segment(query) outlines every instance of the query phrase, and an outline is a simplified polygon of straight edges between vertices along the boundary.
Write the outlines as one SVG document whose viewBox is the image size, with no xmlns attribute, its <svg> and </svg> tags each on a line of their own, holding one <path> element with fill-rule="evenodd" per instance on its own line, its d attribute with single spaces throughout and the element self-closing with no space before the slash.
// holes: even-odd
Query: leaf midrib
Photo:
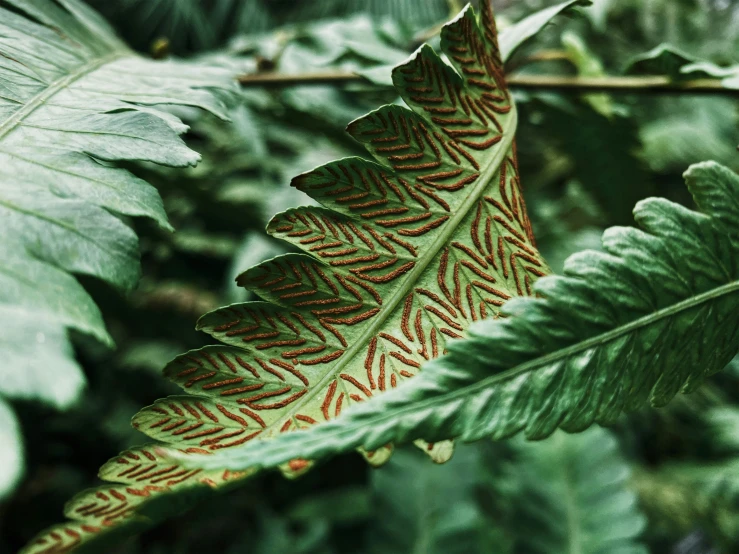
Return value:
<svg viewBox="0 0 739 554">
<path fill-rule="evenodd" d="M 480 171 L 480 175 L 454 215 L 445 223 L 436 238 L 418 259 L 417 264 L 407 273 L 403 283 L 381 308 L 380 314 L 373 318 L 357 339 L 336 362 L 325 376 L 319 380 L 313 389 L 315 394 L 308 393 L 292 404 L 285 417 L 291 417 L 302 406 L 311 400 L 332 380 L 337 376 L 346 365 L 352 362 L 354 358 L 383 327 L 389 317 L 412 290 L 419 278 L 439 252 L 443 245 L 447 243 L 457 230 L 459 225 L 487 189 L 492 178 L 504 160 L 514 140 L 517 123 L 517 111 L 515 105 L 511 100 L 510 118 L 502 140 L 496 145 L 498 149 L 486 167 Z M 284 421 L 284 417 L 277 419 L 275 423 Z"/>
<path fill-rule="evenodd" d="M 646 327 L 656 322 L 673 316 L 710 301 L 739 290 L 739 280 L 734 281 L 717 287 L 661 309 L 606 332 L 522 364 L 485 379 L 467 388 L 483 388 L 488 385 L 514 378 L 519 375 L 536 369 L 540 366 L 544 366 L 597 346 L 605 344 L 642 327 Z"/>
<path fill-rule="evenodd" d="M 76 69 L 67 75 L 53 82 L 45 89 L 40 93 L 35 96 L 20 109 L 12 114 L 8 119 L 0 124 L 0 141 L 17 127 L 22 121 L 56 94 L 78 80 L 102 66 L 119 58 L 130 55 L 128 51 L 114 51 L 107 55 L 93 60 L 76 68 Z"/>
<path fill-rule="evenodd" d="M 508 380 L 522 373 L 532 371 L 553 361 L 568 357 L 592 347 L 604 344 L 632 331 L 698 306 L 739 290 L 739 279 L 687 299 L 637 319 L 623 326 L 542 357 L 537 358 L 513 368 L 441 396 L 444 401 L 451 401 L 459 397 L 469 397 L 478 391 L 494 385 L 499 382 Z M 416 412 L 433 407 L 439 400 L 437 396 L 423 400 L 415 401 L 398 409 L 390 410 L 371 418 L 373 425 L 388 419 L 398 419 L 400 414 L 410 411 Z M 197 466 L 208 469 L 226 467 L 240 467 L 240 463 L 250 463 L 250 466 L 260 463 L 247 461 L 257 453 L 253 446 L 247 445 L 243 448 L 245 462 L 239 462 L 240 456 L 232 454 L 225 455 L 223 460 L 230 459 L 232 463 L 216 461 L 219 455 L 215 455 L 214 460 L 204 460 Z M 333 423 L 337 430 L 328 436 L 356 433 L 356 428 L 334 419 Z M 319 434 L 314 438 L 302 436 L 300 440 L 303 445 L 309 444 L 311 440 L 318 443 L 326 443 L 327 437 Z M 291 451 L 291 446 L 286 444 L 283 450 Z M 260 456 L 265 455 L 262 449 Z M 362 424 L 366 425 L 366 418 Z M 276 455 L 280 457 L 279 450 Z"/>
<path fill-rule="evenodd" d="M 560 471 L 563 482 L 564 498 L 564 506 L 567 536 L 566 540 L 567 544 L 567 552 L 570 554 L 583 554 L 583 541 L 581 537 L 580 528 L 581 517 L 577 499 L 576 484 L 576 480 L 570 463 L 560 463 Z M 560 433 L 557 440 L 561 452 L 567 448 L 567 444 L 564 440 L 564 435 Z"/>
</svg>

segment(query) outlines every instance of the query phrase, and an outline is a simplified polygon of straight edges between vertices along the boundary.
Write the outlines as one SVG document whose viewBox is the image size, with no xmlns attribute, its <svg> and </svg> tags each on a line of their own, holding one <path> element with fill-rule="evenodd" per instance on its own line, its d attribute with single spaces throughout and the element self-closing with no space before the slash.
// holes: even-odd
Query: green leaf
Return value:
<svg viewBox="0 0 739 554">
<path fill-rule="evenodd" d="M 501 57 L 505 60 L 509 59 L 518 48 L 525 42 L 537 34 L 557 15 L 575 6 L 588 6 L 592 5 L 592 0 L 570 0 L 545 9 L 540 10 L 509 27 L 501 33 L 500 40 L 500 49 Z"/>
<path fill-rule="evenodd" d="M 47 553 L 52 552 L 100 553 L 102 548 L 117 546 L 123 538 L 147 529 L 167 517 L 171 517 L 188 509 L 194 504 L 215 493 L 216 489 L 227 489 L 230 484 L 241 481 L 247 474 L 219 470 L 206 472 L 187 468 L 162 457 L 152 446 L 132 448 L 109 460 L 100 470 L 99 477 L 112 483 L 84 491 L 73 498 L 65 505 L 65 514 L 72 521 L 49 528 L 31 541 L 21 552 Z"/>
<path fill-rule="evenodd" d="M 639 134 L 643 147 L 642 156 L 653 172 L 678 172 L 684 168 L 686 164 L 696 163 L 706 159 L 711 159 L 727 165 L 734 170 L 739 169 L 735 134 L 739 120 L 733 112 L 734 102 L 731 98 L 712 97 L 699 99 L 686 97 L 676 97 L 660 103 L 661 116 L 640 126 Z"/>
<path fill-rule="evenodd" d="M 459 338 L 472 321 L 496 314 L 505 299 L 530 293 L 533 281 L 548 270 L 533 246 L 530 226 L 522 203 L 512 142 L 516 116 L 500 73 L 491 12 L 484 12 L 480 29 L 470 8 L 442 30 L 442 45 L 465 79 L 444 64 L 430 47 L 423 47 L 393 74 L 397 89 L 412 110 L 388 105 L 349 124 L 348 132 L 367 147 L 380 164 L 353 157 L 333 162 L 295 178 L 292 185 L 322 203 L 324 208 L 302 207 L 275 216 L 267 231 L 309 254 L 288 254 L 260 264 L 239 276 L 238 282 L 268 301 L 232 305 L 203 316 L 197 326 L 225 344 L 183 354 L 165 368 L 165 375 L 189 393 L 201 395 L 201 408 L 187 409 L 196 400 L 180 397 L 161 400 L 133 418 L 138 429 L 164 442 L 213 451 L 331 420 L 347 407 L 395 387 L 415 375 L 423 362 L 441 355 L 449 338 Z M 448 456 L 448 446 L 440 445 L 429 451 L 438 460 Z M 373 463 L 382 463 L 387 454 L 366 454 Z M 290 468 L 300 470 L 306 463 L 297 459 Z"/>
<path fill-rule="evenodd" d="M 617 440 L 607 431 L 596 426 L 578 435 L 568 435 L 560 431 L 543 442 L 516 441 L 515 450 L 518 457 L 500 480 L 513 482 L 512 491 L 505 500 L 514 506 L 505 528 L 514 538 L 513 552 L 531 554 L 568 554 L 589 553 L 610 554 L 647 554 L 646 548 L 635 541 L 647 523 L 637 506 L 637 496 L 628 488 L 629 468 L 619 451 Z"/>
<path fill-rule="evenodd" d="M 191 453 L 213 452 L 255 441 L 264 444 L 289 431 L 324 425 L 346 409 L 397 387 L 417 375 L 422 364 L 443 354 L 450 339 L 462 337 L 472 321 L 497 315 L 505 299 L 531 293 L 534 282 L 549 270 L 536 251 L 521 192 L 514 146 L 516 111 L 505 85 L 492 12 L 488 5 L 479 18 L 469 6 L 441 31 L 441 44 L 453 67 L 426 45 L 392 73 L 396 88 L 410 109 L 389 104 L 349 124 L 347 132 L 366 147 L 377 161 L 347 157 L 295 177 L 292 184 L 325 206 L 291 209 L 273 218 L 267 231 L 305 252 L 277 257 L 245 271 L 237 281 L 266 300 L 227 306 L 203 316 L 197 326 L 225 344 L 192 351 L 175 358 L 165 369 L 165 375 L 191 395 L 162 399 L 135 416 L 134 425 L 142 432 Z M 301 455 L 284 460 L 283 471 L 296 475 L 310 466 Z M 449 443 L 423 446 L 432 458 L 442 462 L 452 454 Z M 390 450 L 383 443 L 364 454 L 373 465 L 385 462 Z M 96 524 L 79 539 L 90 544 L 102 527 Z M 126 510 L 127 521 L 139 518 Z"/>
<path fill-rule="evenodd" d="M 143 411 L 133 420 L 139 429 L 160 440 L 214 451 L 330 420 L 347 407 L 395 387 L 415 374 L 422 363 L 443 353 L 447 339 L 460 337 L 470 322 L 496 313 L 506 298 L 530 293 L 533 281 L 547 269 L 533 247 L 530 227 L 522 204 L 512 144 L 516 116 L 498 72 L 501 64 L 491 37 L 485 40 L 470 8 L 442 31 L 442 45 L 455 63 L 464 68 L 465 80 L 446 65 L 426 46 L 393 73 L 397 89 L 413 110 L 389 105 L 351 123 L 347 130 L 382 163 L 349 158 L 330 163 L 293 179 L 293 185 L 322 203 L 325 208 L 303 207 L 280 214 L 271 221 L 267 231 L 309 254 L 288 254 L 260 264 L 241 275 L 237 282 L 269 301 L 232 305 L 203 316 L 197 326 L 225 343 L 182 355 L 166 367 L 165 374 L 189 393 L 203 395 L 203 406 L 212 417 L 187 410 L 188 397 L 166 399 Z M 482 28 L 494 33 L 491 12 L 484 12 Z"/>
<path fill-rule="evenodd" d="M 603 77 L 606 75 L 601 61 L 588 47 L 580 36 L 573 32 L 569 31 L 565 31 L 562 35 L 561 40 L 570 61 L 577 69 L 579 75 L 586 77 Z M 606 93 L 591 93 L 582 96 L 583 100 L 590 104 L 593 109 L 605 117 L 612 117 L 616 111 L 610 96 Z"/>
<path fill-rule="evenodd" d="M 495 444 L 482 442 L 458 447 L 453 459 L 442 465 L 432 465 L 405 449 L 399 449 L 384 468 L 371 474 L 375 517 L 366 533 L 371 553 L 399 552 L 448 553 L 551 554 L 600 553 L 605 554 L 647 553 L 636 541 L 647 522 L 638 509 L 636 496 L 629 486 L 630 468 L 619 451 L 616 439 L 605 429 L 594 427 L 580 434 L 570 436 L 560 431 L 541 442 L 518 440 Z"/>
<path fill-rule="evenodd" d="M 739 195 L 739 180 L 711 162 L 691 167 L 685 176 L 701 214 L 663 199 L 646 199 L 635 206 L 635 219 L 642 229 L 614 227 L 603 235 L 604 252 L 586 251 L 568 258 L 563 276 L 541 278 L 534 287 L 538 297 L 512 299 L 504 308 L 506 318 L 479 322 L 470 329 L 468 338 L 448 344 L 449 355 L 426 364 L 419 376 L 403 387 L 352 409 L 344 417 L 304 432 L 210 456 L 185 461 L 199 467 L 253 468 L 274 466 L 297 455 L 315 458 L 359 446 L 370 449 L 389 442 L 399 442 L 424 437 L 427 441 L 460 437 L 466 441 L 489 437 L 500 439 L 523 431 L 529 439 L 543 439 L 559 427 L 573 433 L 596 423 L 610 424 L 624 411 L 640 408 L 646 401 L 657 407 L 667 404 L 678 392 L 691 392 L 709 375 L 723 368 L 739 349 L 739 259 L 736 240 L 736 221 L 726 220 L 726 210 L 715 208 L 720 197 L 721 204 L 733 205 Z"/>
<path fill-rule="evenodd" d="M 20 480 L 24 471 L 24 460 L 22 436 L 20 426 L 12 409 L 7 403 L 0 398 L 0 502 L 11 494 Z"/>
<path fill-rule="evenodd" d="M 507 62 L 519 47 L 535 35 L 556 16 L 575 6 L 586 6 L 591 5 L 591 0 L 571 0 L 555 6 L 541 10 L 502 30 L 499 35 L 500 55 L 503 62 Z M 354 71 L 374 84 L 389 86 L 393 84 L 390 71 L 394 68 L 395 62 L 370 68 Z"/>
<path fill-rule="evenodd" d="M 627 62 L 624 73 L 629 74 L 656 75 L 668 75 L 674 78 L 679 78 L 683 67 L 688 64 L 698 61 L 697 58 L 670 44 L 661 44 L 647 52 L 636 56 Z"/>
<path fill-rule="evenodd" d="M 669 44 L 662 44 L 649 51 L 633 58 L 627 64 L 625 72 L 631 74 L 665 74 L 677 80 L 708 78 L 719 79 L 723 87 L 729 89 L 739 89 L 739 64 L 726 67 L 699 58 Z"/>
<path fill-rule="evenodd" d="M 139 276 L 137 235 L 119 216 L 147 217 L 170 230 L 157 190 L 125 170 L 112 167 L 108 162 L 120 160 L 141 160 L 180 167 L 194 164 L 199 158 L 178 136 L 188 128 L 174 115 L 157 107 L 164 104 L 200 107 L 223 116 L 221 102 L 208 89 L 230 87 L 226 72 L 178 62 L 159 63 L 140 58 L 127 49 L 99 16 L 78 0 L 7 0 L 0 3 L 0 181 L 0 326 L 0 350 L 8 362 L 0 372 L 0 395 L 40 399 L 62 407 L 73 402 L 85 381 L 74 359 L 66 329 L 74 329 L 112 345 L 99 310 L 72 274 L 95 276 L 122 291 L 132 290 Z"/>
</svg>

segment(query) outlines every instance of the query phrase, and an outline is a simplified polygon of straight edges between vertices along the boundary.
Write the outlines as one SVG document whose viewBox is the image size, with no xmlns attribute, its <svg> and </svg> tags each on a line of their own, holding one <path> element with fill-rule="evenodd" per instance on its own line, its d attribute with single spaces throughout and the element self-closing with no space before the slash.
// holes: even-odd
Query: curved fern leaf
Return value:
<svg viewBox="0 0 739 554">
<path fill-rule="evenodd" d="M 97 307 L 71 273 L 95 276 L 126 292 L 136 284 L 139 273 L 137 236 L 118 216 L 144 216 L 169 229 L 160 199 L 155 189 L 126 171 L 112 167 L 106 162 L 118 160 L 143 160 L 174 166 L 192 165 L 199 157 L 178 137 L 187 128 L 177 117 L 156 108 L 162 104 L 196 106 L 222 115 L 221 103 L 207 88 L 226 88 L 229 80 L 225 71 L 178 63 L 158 63 L 140 58 L 127 49 L 100 17 L 78 0 L 5 0 L 0 3 L 0 223 L 0 346 L 5 364 L 0 373 L 0 394 L 14 397 L 37 398 L 63 407 L 73 401 L 84 382 L 65 332 L 70 327 L 111 344 Z"/>
<path fill-rule="evenodd" d="M 144 530 L 166 517 L 172 517 L 213 492 L 218 487 L 226 491 L 229 484 L 241 481 L 248 473 L 218 470 L 208 471 L 186 468 L 171 460 L 163 458 L 152 446 L 133 448 L 122 453 L 108 462 L 100 469 L 99 477 L 112 483 L 84 491 L 70 500 L 65 507 L 65 514 L 71 521 L 48 529 L 30 542 L 21 552 L 56 554 L 71 552 L 99 553 L 103 547 L 110 547 L 120 544 L 121 539 Z"/>
<path fill-rule="evenodd" d="M 663 199 L 646 199 L 635 206 L 635 218 L 642 229 L 615 227 L 603 234 L 604 252 L 585 251 L 568 258 L 564 276 L 548 276 L 533 286 L 539 297 L 513 299 L 503 308 L 507 318 L 479 322 L 470 329 L 468 338 L 448 344 L 449 355 L 426 364 L 420 376 L 397 390 L 356 407 L 341 418 L 303 433 L 279 437 L 256 448 L 249 445 L 223 453 L 185 461 L 200 467 L 248 468 L 273 466 L 295 456 L 318 457 L 359 446 L 371 449 L 385 443 L 423 438 L 435 440 L 457 437 L 469 441 L 485 437 L 504 438 L 522 431 L 532 440 L 546 437 L 559 427 L 571 432 L 581 431 L 595 422 L 610 424 L 624 411 L 636 409 L 649 400 L 653 406 L 663 406 L 679 392 L 692 392 L 705 377 L 723 368 L 739 350 L 739 203 L 739 176 L 711 161 L 690 167 L 684 176 L 702 214 Z"/>
<path fill-rule="evenodd" d="M 421 364 L 444 353 L 449 338 L 460 338 L 470 322 L 497 314 L 505 299 L 531 293 L 533 281 L 548 270 L 535 249 L 520 190 L 513 144 L 516 114 L 504 83 L 492 12 L 486 8 L 479 24 L 469 8 L 442 30 L 442 48 L 458 68 L 455 72 L 427 45 L 392 73 L 397 89 L 411 109 L 387 105 L 351 123 L 347 131 L 373 154 L 377 163 L 354 157 L 336 161 L 294 178 L 293 185 L 319 201 L 325 208 L 301 207 L 275 216 L 267 230 L 306 253 L 284 255 L 247 270 L 237 281 L 268 301 L 232 305 L 203 316 L 197 326 L 225 344 L 183 354 L 167 366 L 164 374 L 191 394 L 202 396 L 165 398 L 134 417 L 136 428 L 160 440 L 199 451 L 216 451 L 332 420 L 344 409 L 397 386 L 417 374 Z"/>
</svg>

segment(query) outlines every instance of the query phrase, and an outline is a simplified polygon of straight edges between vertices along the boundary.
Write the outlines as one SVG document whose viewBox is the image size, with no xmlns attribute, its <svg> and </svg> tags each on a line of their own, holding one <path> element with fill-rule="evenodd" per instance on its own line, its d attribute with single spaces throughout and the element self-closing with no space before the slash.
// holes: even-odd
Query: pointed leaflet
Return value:
<svg viewBox="0 0 739 554">
<path fill-rule="evenodd" d="M 739 349 L 739 251 L 737 247 L 736 200 L 739 195 L 739 177 L 711 161 L 691 167 L 685 177 L 702 214 L 663 199 L 644 199 L 634 210 L 640 229 L 619 227 L 609 229 L 603 236 L 604 252 L 585 251 L 568 258 L 564 276 L 552 276 L 539 280 L 533 288 L 541 297 L 516 298 L 504 306 L 508 318 L 479 322 L 470 329 L 468 338 L 448 344 L 449 354 L 424 366 L 424 371 L 407 385 L 353 409 L 346 416 L 301 434 L 280 437 L 256 448 L 248 446 L 214 456 L 184 461 L 202 467 L 271 467 L 297 455 L 319 457 L 357 446 L 369 447 L 421 437 L 432 440 L 460 437 L 465 441 L 489 437 L 499 439 L 524 431 L 528 438 L 544 438 L 560 427 L 570 432 L 582 431 L 594 422 L 611 423 L 624 411 L 636 409 L 648 401 L 662 407 L 679 392 L 692 392 L 706 376 L 723 368 Z"/>
<path fill-rule="evenodd" d="M 69 327 L 111 343 L 97 307 L 71 274 L 93 275 L 124 291 L 132 288 L 138 279 L 139 267 L 136 234 L 117 215 L 148 217 L 169 228 L 159 197 L 154 188 L 127 172 L 104 163 L 116 160 L 145 160 L 177 167 L 195 163 L 199 157 L 178 136 L 187 128 L 178 118 L 155 107 L 160 104 L 196 106 L 221 114 L 220 102 L 206 89 L 230 87 L 226 72 L 177 62 L 161 63 L 142 59 L 124 46 L 99 16 L 76 0 L 0 0 L 0 252 L 0 349 L 7 363 L 0 372 L 0 394 L 16 397 L 38 398 L 63 407 L 75 399 L 84 382 L 65 333 Z M 51 378 L 50 367 L 59 369 Z"/>
<path fill-rule="evenodd" d="M 514 53 L 519 46 L 538 33 L 557 15 L 576 6 L 588 6 L 592 4 L 592 0 L 571 0 L 543 9 L 542 9 L 505 29 L 500 35 L 500 50 L 502 58 L 506 60 Z"/>
<path fill-rule="evenodd" d="M 34 539 L 24 548 L 23 552 L 58 554 L 72 551 L 77 552 L 100 553 L 102 548 L 118 546 L 123 538 L 137 532 L 141 532 L 160 520 L 187 509 L 197 502 L 212 494 L 216 488 L 226 488 L 232 483 L 242 481 L 246 474 L 219 470 L 212 471 L 184 468 L 173 460 L 164 459 L 151 447 L 136 447 L 122 453 L 105 464 L 100 471 L 100 477 L 112 483 L 82 492 L 67 503 L 64 514 L 73 521 L 51 527 Z"/>
</svg>

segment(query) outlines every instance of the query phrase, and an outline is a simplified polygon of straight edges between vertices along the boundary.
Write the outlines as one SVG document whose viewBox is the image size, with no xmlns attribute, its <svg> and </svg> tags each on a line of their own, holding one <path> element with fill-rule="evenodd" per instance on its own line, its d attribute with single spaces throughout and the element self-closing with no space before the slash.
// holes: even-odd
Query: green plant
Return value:
<svg viewBox="0 0 739 554">
<path fill-rule="evenodd" d="M 691 392 L 709 375 L 721 369 L 739 349 L 736 314 L 739 177 L 716 162 L 695 165 L 685 175 L 701 214 L 660 198 L 640 202 L 634 212 L 641 229 L 614 228 L 604 234 L 604 252 L 584 252 L 568 259 L 563 277 L 553 276 L 537 250 L 521 193 L 514 136 L 518 114 L 503 80 L 503 60 L 553 16 L 579 2 L 565 2 L 510 28 L 498 53 L 494 18 L 487 3 L 478 21 L 469 8 L 442 30 L 441 48 L 456 68 L 450 67 L 427 45 L 392 73 L 396 88 L 409 108 L 387 105 L 351 123 L 348 130 L 380 163 L 345 157 L 294 178 L 293 185 L 325 206 L 291 209 L 274 217 L 267 230 L 305 252 L 285 254 L 242 273 L 237 282 L 267 301 L 231 305 L 204 315 L 197 326 L 223 343 L 188 352 L 169 363 L 164 374 L 191 395 L 165 397 L 135 416 L 134 427 L 174 447 L 136 446 L 106 463 L 99 475 L 112 483 L 81 493 L 67 505 L 66 513 L 73 521 L 45 531 L 28 547 L 27 552 L 97 551 L 222 491 L 244 485 L 260 468 L 278 467 L 288 476 L 299 476 L 325 457 L 357 447 L 373 466 L 387 462 L 393 447 L 412 440 L 436 462 L 450 459 L 453 440 L 504 439 L 523 430 L 530 439 L 544 439 L 559 427 L 575 433 L 596 423 L 611 424 L 646 401 L 663 407 L 679 392 Z M 488 484 L 459 481 L 462 516 L 425 541 L 484 550 L 494 545 L 505 551 L 643 552 L 636 539 L 644 526 L 626 482 L 626 466 L 606 431 L 591 429 L 571 438 L 560 432 L 542 444 L 510 442 L 511 466 L 491 464 Z M 506 525 L 484 532 L 486 514 L 469 492 L 477 486 L 486 491 Z M 421 468 L 407 451 L 391 467 Z M 590 99 L 590 108 L 612 115 L 612 103 Z M 394 548 L 424 548 L 423 532 L 435 526 L 419 523 L 419 543 Z M 568 40 L 578 57 L 591 55 L 582 44 Z M 571 500 L 560 514 L 558 500 L 562 494 Z M 313 551 L 308 538 L 299 549 Z M 541 532 L 529 537 L 531 525 Z"/>
<path fill-rule="evenodd" d="M 72 0 L 58 4 L 48 1 L 27 2 L 19 0 L 0 3 L 0 32 L 5 40 L 0 61 L 0 234 L 4 237 L 0 246 L 0 348 L 5 362 L 0 372 L 0 398 L 39 399 L 58 407 L 69 407 L 79 396 L 86 380 L 75 359 L 68 333 L 72 331 L 87 335 L 108 346 L 113 344 L 98 307 L 74 275 L 98 278 L 120 292 L 131 292 L 140 276 L 137 236 L 125 218 L 145 216 L 164 229 L 171 230 L 157 190 L 126 170 L 113 167 L 110 161 L 139 160 L 180 167 L 194 164 L 200 158 L 178 137 L 188 128 L 177 116 L 160 108 L 162 104 L 198 107 L 225 118 L 223 102 L 213 92 L 229 88 L 230 75 L 222 70 L 178 62 L 155 63 L 136 56 L 119 41 L 107 24 L 85 5 Z"/>
</svg>

